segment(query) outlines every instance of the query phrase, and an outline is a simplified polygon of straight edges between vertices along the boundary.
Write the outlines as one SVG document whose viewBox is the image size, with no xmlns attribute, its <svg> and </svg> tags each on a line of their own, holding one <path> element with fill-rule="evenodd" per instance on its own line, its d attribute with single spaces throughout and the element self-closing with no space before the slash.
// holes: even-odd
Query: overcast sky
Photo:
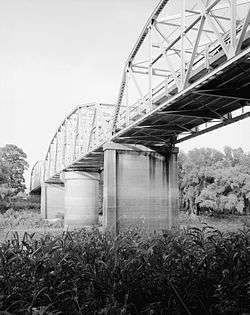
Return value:
<svg viewBox="0 0 250 315">
<path fill-rule="evenodd" d="M 118 93 L 124 63 L 143 26 L 158 0 L 0 0 L 0 41 L 1 45 L 0 58 L 0 146 L 10 143 L 16 144 L 26 152 L 31 166 L 37 160 L 43 158 L 53 135 L 56 129 L 65 116 L 78 104 L 95 101 L 115 103 Z M 221 149 L 226 145 L 241 147 L 250 152 L 249 138 L 250 134 L 250 120 L 246 119 L 203 136 L 187 141 L 178 147 L 187 151 L 195 147 L 212 147 Z"/>
</svg>

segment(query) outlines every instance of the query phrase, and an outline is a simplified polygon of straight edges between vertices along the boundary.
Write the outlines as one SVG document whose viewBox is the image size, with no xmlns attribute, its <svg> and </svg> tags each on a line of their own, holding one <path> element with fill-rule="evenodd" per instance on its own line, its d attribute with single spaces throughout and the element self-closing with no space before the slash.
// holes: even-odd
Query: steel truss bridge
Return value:
<svg viewBox="0 0 250 315">
<path fill-rule="evenodd" d="M 51 141 L 44 161 L 34 164 L 31 176 L 31 191 L 39 190 L 42 182 L 60 182 L 60 172 L 67 170 L 97 171 L 103 167 L 103 144 L 108 141 L 126 144 L 140 144 L 164 154 L 171 147 L 180 142 L 250 116 L 249 106 L 250 102 L 250 73 L 249 69 L 250 57 L 250 0 L 161 0 L 147 21 L 124 66 L 121 83 L 116 104 L 92 103 L 78 106 L 65 118 L 56 131 Z"/>
</svg>

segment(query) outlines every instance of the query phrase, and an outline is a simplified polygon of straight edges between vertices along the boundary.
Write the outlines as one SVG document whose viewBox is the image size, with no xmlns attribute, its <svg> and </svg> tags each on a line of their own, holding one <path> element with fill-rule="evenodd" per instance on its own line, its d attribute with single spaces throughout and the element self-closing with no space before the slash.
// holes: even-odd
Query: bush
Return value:
<svg viewBox="0 0 250 315">
<path fill-rule="evenodd" d="M 6 212 L 10 207 L 10 203 L 6 200 L 1 200 L 0 198 L 0 214 Z"/>
<path fill-rule="evenodd" d="M 37 212 L 41 211 L 40 210 L 40 204 L 39 204 L 35 202 L 26 201 L 20 200 L 16 200 L 18 201 L 12 202 L 9 207 L 16 211 L 29 210 L 33 210 Z"/>
<path fill-rule="evenodd" d="M 1 214 L 0 215 L 0 228 L 15 228 L 23 226 L 31 228 L 40 227 L 44 224 L 44 221 L 38 213 L 34 213 L 33 211 L 16 211 L 12 209 L 8 209 L 5 213 Z"/>
<path fill-rule="evenodd" d="M 39 211 L 40 213 L 40 202 L 36 201 L 31 198 L 24 199 L 20 198 L 12 198 L 8 200 L 0 200 L 0 213 L 4 213 L 8 210 L 13 209 L 11 210 L 18 211 L 31 210 L 38 213 Z"/>
<path fill-rule="evenodd" d="M 119 234 L 116 238 L 110 233 L 102 233 L 97 230 L 91 231 L 84 230 L 64 233 L 60 236 L 44 236 L 38 240 L 26 233 L 21 240 L 16 232 L 13 238 L 0 246 L 1 263 L 0 268 L 0 310 L 16 314 L 154 314 L 241 314 L 247 311 L 247 243 L 248 231 L 241 231 L 224 234 L 207 226 L 202 229 L 192 228 L 187 230 L 169 231 L 161 234 L 149 235 L 138 229 L 129 229 Z"/>
<path fill-rule="evenodd" d="M 6 213 L 0 214 L 0 229 L 11 230 L 20 229 L 22 230 L 33 229 L 37 231 L 37 229 L 42 229 L 51 227 L 56 229 L 64 227 L 63 226 L 63 220 L 61 215 L 58 215 L 58 219 L 50 221 L 48 220 L 44 220 L 39 213 L 35 212 L 32 210 L 28 210 L 16 211 L 12 209 L 10 209 L 5 212 Z"/>
</svg>

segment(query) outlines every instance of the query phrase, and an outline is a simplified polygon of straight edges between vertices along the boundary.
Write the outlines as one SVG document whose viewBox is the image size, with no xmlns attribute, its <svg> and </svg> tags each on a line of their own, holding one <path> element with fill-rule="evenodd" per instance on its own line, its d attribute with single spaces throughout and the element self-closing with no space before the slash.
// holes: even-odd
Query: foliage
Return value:
<svg viewBox="0 0 250 315">
<path fill-rule="evenodd" d="M 129 229 L 119 234 L 116 238 L 110 232 L 102 233 L 97 230 L 91 231 L 84 230 L 71 232 L 66 232 L 58 237 L 45 236 L 38 240 L 26 233 L 21 240 L 16 232 L 12 239 L 0 246 L 0 310 L 16 314 L 154 314 L 241 314 L 247 311 L 247 237 L 247 231 L 238 231 L 237 233 L 223 234 L 206 226 L 202 230 L 195 228 L 177 231 L 167 231 L 162 234 L 149 235 L 137 229 Z"/>
<path fill-rule="evenodd" d="M 50 220 L 44 220 L 39 213 L 33 210 L 34 209 L 28 210 L 22 210 L 16 211 L 12 209 L 8 209 L 4 214 L 0 214 L 0 228 L 5 234 L 10 231 L 14 231 L 18 230 L 21 231 L 25 231 L 30 230 L 28 231 L 44 232 L 45 230 L 50 232 L 50 228 L 52 228 L 56 230 L 60 228 L 62 232 L 63 220 L 60 218 L 49 221 Z"/>
<path fill-rule="evenodd" d="M 21 226 L 25 226 L 31 228 L 35 227 L 39 227 L 43 224 L 44 220 L 41 217 L 41 215 L 31 210 L 28 210 L 16 211 L 12 209 L 8 209 L 5 213 L 1 214 L 0 215 L 0 228 L 17 228 Z"/>
<path fill-rule="evenodd" d="M 181 153 L 178 161 L 180 189 L 181 193 L 181 203 L 183 208 L 190 213 L 192 212 L 198 214 L 203 210 L 212 214 L 233 213 L 246 213 L 250 206 L 250 154 L 244 153 L 242 149 L 232 149 L 226 146 L 223 154 L 217 150 L 209 148 L 195 149 L 188 152 L 188 154 Z"/>
<path fill-rule="evenodd" d="M 249 228 L 250 226 L 250 216 L 248 215 L 242 216 L 231 214 L 221 217 L 213 216 L 209 216 L 205 214 L 200 214 L 199 216 L 189 215 L 190 214 L 183 212 L 185 211 L 180 211 L 178 215 L 177 222 L 180 228 L 187 228 L 194 227 L 201 228 L 205 225 L 211 226 L 215 229 L 225 232 L 234 232 L 240 230 L 238 229 Z"/>
<path fill-rule="evenodd" d="M 27 196 L 25 199 L 17 197 L 7 198 L 0 200 L 0 214 L 10 210 L 9 214 L 12 210 L 15 211 L 20 211 L 31 210 L 34 212 L 40 212 L 40 202 L 32 199 L 31 196 Z"/>
<path fill-rule="evenodd" d="M 0 148 L 0 199 L 5 199 L 25 190 L 24 177 L 23 178 L 24 171 L 28 168 L 28 164 L 26 160 L 27 157 L 23 150 L 15 145 L 8 144 Z"/>
<path fill-rule="evenodd" d="M 0 185 L 5 183 L 7 181 L 8 173 L 8 168 L 1 156 L 1 147 L 0 149 Z"/>
</svg>

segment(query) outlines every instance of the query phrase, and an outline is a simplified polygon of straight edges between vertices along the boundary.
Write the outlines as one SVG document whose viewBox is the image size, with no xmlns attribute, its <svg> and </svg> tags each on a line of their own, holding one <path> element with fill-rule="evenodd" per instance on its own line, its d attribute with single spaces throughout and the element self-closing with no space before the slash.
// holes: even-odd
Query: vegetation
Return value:
<svg viewBox="0 0 250 315">
<path fill-rule="evenodd" d="M 35 212 L 32 210 L 28 210 L 18 211 L 11 209 L 10 209 L 5 212 L 6 213 L 0 214 L 0 228 L 12 228 L 12 227 L 16 229 L 20 226 L 30 227 L 31 228 L 36 227 L 40 227 L 43 223 L 44 220 L 41 218 L 40 214 Z"/>
<path fill-rule="evenodd" d="M 23 150 L 16 146 L 17 145 L 8 144 L 0 148 L 0 212 L 6 211 L 12 205 L 9 205 L 12 197 L 17 195 L 25 191 L 24 171 L 28 168 L 27 157 Z"/>
<path fill-rule="evenodd" d="M 19 236 L 21 237 L 27 232 L 31 234 L 35 233 L 35 238 L 39 238 L 44 234 L 48 234 L 57 235 L 63 232 L 63 218 L 59 218 L 52 220 L 44 220 L 38 212 L 32 208 L 29 210 L 23 210 L 16 208 L 19 210 L 9 209 L 0 216 L 0 243 L 9 238 L 13 232 L 18 232 Z M 212 216 L 201 215 L 197 216 L 191 216 L 181 211 L 178 217 L 178 223 L 180 228 L 196 227 L 201 228 L 206 224 L 221 231 L 236 231 L 244 228 L 248 226 L 250 222 L 248 222 L 249 218 L 248 216 L 239 216 L 231 215 L 223 218 L 219 218 Z"/>
<path fill-rule="evenodd" d="M 14 196 L 10 198 L 6 198 L 6 197 L 2 200 L 0 200 L 0 213 L 4 214 L 6 211 L 11 210 L 22 212 L 29 211 L 27 212 L 32 211 L 35 213 L 39 213 L 40 211 L 40 202 L 37 200 L 35 200 L 30 196 L 24 194 L 24 197 L 16 196 Z"/>
<path fill-rule="evenodd" d="M 24 192 L 25 188 L 23 173 L 28 168 L 28 164 L 26 160 L 28 156 L 23 152 L 24 151 L 16 146 L 17 145 L 8 144 L 1 148 L 0 149 L 0 165 L 1 183 L 7 183 L 10 188 L 14 189 L 14 193 L 16 194 L 19 192 Z"/>
<path fill-rule="evenodd" d="M 57 235 L 63 231 L 63 220 L 58 219 L 51 222 L 44 220 L 39 213 L 32 208 L 29 210 L 21 210 L 20 208 L 16 208 L 19 210 L 9 209 L 7 211 L 0 215 L 0 243 L 9 238 L 13 231 L 18 232 L 21 238 L 26 232 L 31 233 L 35 233 L 35 238 L 39 238 L 44 234 L 50 234 Z"/>
<path fill-rule="evenodd" d="M 225 146 L 224 153 L 214 149 L 209 148 L 195 149 L 186 154 L 181 152 L 179 158 L 178 164 L 179 168 L 179 178 L 181 197 L 181 206 L 189 213 L 196 213 L 194 214 L 205 213 L 214 215 L 229 214 L 244 214 L 250 212 L 250 153 L 246 154 L 241 148 L 237 149 L 233 149 Z"/>
<path fill-rule="evenodd" d="M 116 238 L 110 233 L 101 233 L 97 230 L 93 231 L 82 230 L 64 234 L 56 237 L 52 236 L 45 236 L 38 240 L 32 235 L 25 234 L 22 240 L 16 233 L 13 238 L 0 246 L 0 310 L 16 314 L 198 314 L 241 314 L 248 311 L 247 298 L 247 254 L 247 231 L 239 231 L 235 233 L 223 234 L 206 226 L 202 230 L 196 228 L 180 231 L 167 231 L 159 235 L 149 235 L 137 229 L 130 229 L 119 234 Z"/>
</svg>

